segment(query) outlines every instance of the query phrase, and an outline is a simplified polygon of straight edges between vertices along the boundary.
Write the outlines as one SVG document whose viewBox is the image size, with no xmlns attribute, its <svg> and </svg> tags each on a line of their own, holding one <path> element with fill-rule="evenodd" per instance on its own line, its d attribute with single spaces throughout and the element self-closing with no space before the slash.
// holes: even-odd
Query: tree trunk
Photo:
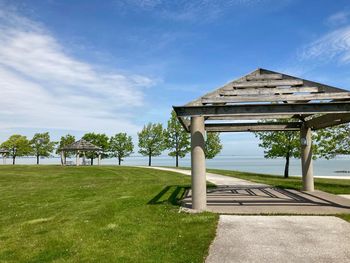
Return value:
<svg viewBox="0 0 350 263">
<path fill-rule="evenodd" d="M 15 160 L 16 156 L 13 156 L 13 165 L 15 165 Z"/>
<path fill-rule="evenodd" d="M 92 157 L 91 157 L 91 166 L 93 166 L 93 162 L 94 158 Z"/>
<path fill-rule="evenodd" d="M 121 164 L 121 157 L 118 157 L 118 163 L 120 167 Z"/>
<path fill-rule="evenodd" d="M 151 166 L 151 154 L 149 154 L 149 161 L 148 166 Z"/>
<path fill-rule="evenodd" d="M 41 156 L 37 155 L 36 157 L 37 161 L 37 165 L 39 165 L 39 157 Z"/>
<path fill-rule="evenodd" d="M 286 160 L 284 174 L 284 178 L 288 178 L 289 176 L 289 165 L 290 157 L 289 152 L 286 156 Z"/>
<path fill-rule="evenodd" d="M 178 157 L 179 157 L 177 153 L 176 155 L 176 167 L 178 167 Z"/>
</svg>

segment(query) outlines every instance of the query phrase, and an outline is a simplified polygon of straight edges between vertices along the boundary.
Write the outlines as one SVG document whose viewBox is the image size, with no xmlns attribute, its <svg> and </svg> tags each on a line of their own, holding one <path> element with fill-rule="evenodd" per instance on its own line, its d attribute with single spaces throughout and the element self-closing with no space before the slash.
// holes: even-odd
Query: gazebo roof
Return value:
<svg viewBox="0 0 350 263">
<path fill-rule="evenodd" d="M 81 139 L 71 144 L 61 148 L 61 150 L 66 151 L 76 150 L 85 151 L 101 151 L 102 149 L 102 148 L 95 145 L 83 139 Z"/>
<path fill-rule="evenodd" d="M 1 148 L 0 149 L 0 154 L 9 153 L 9 150 Z"/>
<path fill-rule="evenodd" d="M 183 106 L 174 106 L 175 111 L 184 128 L 189 132 L 190 124 L 188 117 L 197 116 L 204 116 L 206 121 L 205 125 L 205 129 L 210 132 L 270 131 L 289 130 L 299 130 L 302 124 L 306 125 L 314 130 L 345 123 L 350 121 L 350 92 L 346 90 L 292 76 L 260 68 L 256 70 L 192 101 Z M 260 120 L 288 119 L 292 118 L 296 121 L 290 122 L 256 122 Z M 247 122 L 240 121 L 245 119 Z M 239 124 L 236 120 L 240 120 Z"/>
</svg>

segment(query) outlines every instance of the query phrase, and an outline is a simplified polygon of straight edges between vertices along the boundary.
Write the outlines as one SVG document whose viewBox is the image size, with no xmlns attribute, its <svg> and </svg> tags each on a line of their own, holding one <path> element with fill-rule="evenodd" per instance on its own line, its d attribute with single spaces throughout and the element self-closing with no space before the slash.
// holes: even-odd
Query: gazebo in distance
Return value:
<svg viewBox="0 0 350 263">
<path fill-rule="evenodd" d="M 80 166 L 80 159 L 79 157 L 82 152 L 83 156 L 83 163 L 85 166 L 85 153 L 88 152 L 97 152 L 98 154 L 98 165 L 100 165 L 102 148 L 99 147 L 83 139 L 81 139 L 69 145 L 60 148 L 61 156 L 61 163 L 62 165 L 66 165 L 65 156 L 66 152 L 70 151 L 74 151 L 76 155 L 76 166 Z"/>
<path fill-rule="evenodd" d="M 177 106 L 173 107 L 182 125 L 186 131 L 191 133 L 191 165 L 192 187 L 192 208 L 196 210 L 206 210 L 206 190 L 205 139 L 205 132 L 244 132 L 267 131 L 300 131 L 301 158 L 303 191 L 314 191 L 312 157 L 312 131 L 345 123 L 350 122 L 350 92 L 346 90 L 260 68 L 251 73 L 229 83 L 183 106 Z M 282 122 L 270 121 L 277 119 L 292 119 L 292 122 Z"/>
<path fill-rule="evenodd" d="M 2 157 L 4 166 L 6 163 L 6 158 L 9 153 L 10 152 L 6 149 L 1 149 L 0 147 L 0 153 Z"/>
</svg>

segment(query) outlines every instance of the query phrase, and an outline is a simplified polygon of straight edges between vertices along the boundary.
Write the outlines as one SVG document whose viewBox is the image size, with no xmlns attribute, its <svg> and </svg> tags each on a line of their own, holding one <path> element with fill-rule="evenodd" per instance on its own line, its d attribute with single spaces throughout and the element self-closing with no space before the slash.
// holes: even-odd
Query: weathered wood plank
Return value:
<svg viewBox="0 0 350 263">
<path fill-rule="evenodd" d="M 261 74 L 257 75 L 250 75 L 246 76 L 246 78 L 248 81 L 255 80 L 281 80 L 283 78 L 282 75 L 283 74 Z"/>
<path fill-rule="evenodd" d="M 297 122 L 281 123 L 275 122 L 273 123 L 213 123 L 205 124 L 205 127 L 206 131 L 211 132 L 243 132 L 268 131 L 299 131 L 301 126 L 302 122 Z"/>
<path fill-rule="evenodd" d="M 210 120 L 255 120 L 268 119 L 272 120 L 277 119 L 288 119 L 294 117 L 294 115 L 288 114 L 278 114 L 280 115 L 274 114 L 268 114 L 264 115 L 241 115 L 223 116 L 216 116 L 208 117 L 205 119 Z"/>
<path fill-rule="evenodd" d="M 250 87 L 264 87 L 287 86 L 294 86 L 303 85 L 303 80 L 295 79 L 285 79 L 283 80 L 274 80 L 256 81 L 236 82 L 232 83 L 232 86 L 235 87 L 249 88 Z"/>
<path fill-rule="evenodd" d="M 308 94 L 274 95 L 267 95 L 253 96 L 255 95 L 247 96 L 230 96 L 210 98 L 203 98 L 201 102 L 205 104 L 210 103 L 223 103 L 246 102 L 267 102 L 290 101 L 300 101 L 321 100 L 325 100 L 346 99 L 350 99 L 350 92 L 335 92 L 331 93 L 322 93 Z"/>
<path fill-rule="evenodd" d="M 283 114 L 291 114 L 295 115 L 314 114 L 339 113 L 350 113 L 350 102 L 342 102 L 330 103 L 326 102 L 324 103 L 307 103 L 285 104 L 257 104 L 235 105 L 230 105 L 218 106 L 214 105 L 194 106 L 175 106 L 173 107 L 175 111 L 179 117 L 192 116 L 198 116 L 213 117 L 220 116 L 243 115 L 250 115 Z"/>
<path fill-rule="evenodd" d="M 307 126 L 315 130 L 333 126 L 345 123 L 350 122 L 350 114 L 327 114 L 308 120 L 306 123 Z"/>
<path fill-rule="evenodd" d="M 304 93 L 308 92 L 309 93 L 313 92 L 317 92 L 320 90 L 316 87 L 301 87 L 281 88 L 277 88 L 271 87 L 269 88 L 255 88 L 235 89 L 231 88 L 227 89 L 226 88 L 222 91 L 219 92 L 219 94 L 224 96 L 241 95 L 272 95 L 277 93 L 279 94 L 300 93 Z"/>
</svg>

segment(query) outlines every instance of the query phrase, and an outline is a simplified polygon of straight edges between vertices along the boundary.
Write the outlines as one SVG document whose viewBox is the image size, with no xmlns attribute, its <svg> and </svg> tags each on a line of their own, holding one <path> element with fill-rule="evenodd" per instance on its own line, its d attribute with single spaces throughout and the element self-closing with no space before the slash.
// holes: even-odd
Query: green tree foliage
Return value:
<svg viewBox="0 0 350 263">
<path fill-rule="evenodd" d="M 31 140 L 30 143 L 33 150 L 33 154 L 35 155 L 37 160 L 37 164 L 39 164 L 39 161 L 40 157 L 49 157 L 51 153 L 54 149 L 56 142 L 54 142 L 50 141 L 50 136 L 48 132 L 44 133 L 36 133 Z"/>
<path fill-rule="evenodd" d="M 3 148 L 9 151 L 9 156 L 11 156 L 13 160 L 13 164 L 14 166 L 16 157 L 25 156 L 31 154 L 32 150 L 30 143 L 26 136 L 16 134 L 11 136 L 10 137 L 7 141 L 6 141 L 1 144 L 0 148 Z"/>
<path fill-rule="evenodd" d="M 205 153 L 206 159 L 213 159 L 216 155 L 220 153 L 223 147 L 221 143 L 219 133 L 213 132 L 209 132 L 211 133 L 207 133 L 207 138 L 205 144 Z"/>
<path fill-rule="evenodd" d="M 178 161 L 179 157 L 182 158 L 190 151 L 190 135 L 184 130 L 182 126 L 178 120 L 174 111 L 172 111 L 171 116 L 171 117 L 168 121 L 167 129 L 165 130 L 164 139 L 165 144 L 166 148 L 170 150 L 169 154 L 168 155 L 176 158 L 176 166 L 177 168 L 179 163 Z"/>
<path fill-rule="evenodd" d="M 323 129 L 317 131 L 315 138 L 318 146 L 317 151 L 320 156 L 329 159 L 333 158 L 337 155 L 350 155 L 350 124 L 344 124 L 340 125 Z"/>
<path fill-rule="evenodd" d="M 97 146 L 102 148 L 102 151 L 101 158 L 107 158 L 108 156 L 107 152 L 109 148 L 109 139 L 107 135 L 105 134 L 86 133 L 86 134 L 81 138 Z M 93 160 L 98 157 L 98 153 L 94 152 L 86 152 L 86 157 L 91 159 L 91 165 L 93 165 Z"/>
<path fill-rule="evenodd" d="M 121 161 L 126 157 L 133 153 L 133 150 L 134 146 L 132 142 L 132 137 L 127 135 L 126 133 L 119 133 L 114 136 L 111 137 L 109 143 L 109 150 L 111 153 L 110 157 L 117 157 L 118 161 L 118 164 L 121 165 Z"/>
<path fill-rule="evenodd" d="M 60 149 L 71 144 L 75 142 L 75 136 L 68 134 L 66 135 L 61 137 L 60 142 L 59 140 L 59 145 L 56 151 L 56 154 L 60 154 Z M 64 160 L 61 160 L 62 163 L 66 163 L 66 158 L 69 157 L 73 156 L 74 152 L 70 151 L 66 151 L 64 156 Z"/>
<path fill-rule="evenodd" d="M 149 156 L 149 161 L 148 165 L 151 166 L 151 157 L 154 156 L 159 156 L 165 148 L 164 139 L 164 133 L 163 129 L 162 124 L 158 123 L 150 123 L 142 129 L 142 131 L 138 133 L 138 137 L 139 141 L 138 143 L 139 149 L 139 153 L 145 156 Z"/>
<path fill-rule="evenodd" d="M 295 158 L 300 158 L 300 132 L 294 131 L 274 131 L 270 132 L 256 132 L 255 135 L 260 141 L 259 146 L 265 149 L 264 154 L 264 158 L 273 158 L 282 157 L 286 160 L 284 172 L 284 177 L 287 178 L 289 177 L 289 168 L 290 158 L 294 157 Z M 283 120 L 274 120 L 274 122 L 287 122 L 292 120 L 287 120 L 281 119 Z"/>
</svg>

